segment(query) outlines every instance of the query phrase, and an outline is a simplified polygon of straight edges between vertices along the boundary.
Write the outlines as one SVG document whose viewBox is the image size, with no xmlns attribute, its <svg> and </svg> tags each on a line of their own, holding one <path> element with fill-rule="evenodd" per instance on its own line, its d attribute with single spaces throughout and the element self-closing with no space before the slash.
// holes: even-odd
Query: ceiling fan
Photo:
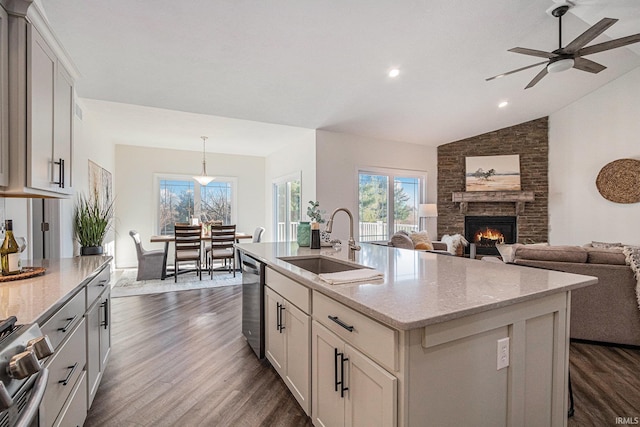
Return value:
<svg viewBox="0 0 640 427">
<path fill-rule="evenodd" d="M 564 2 L 553 8 L 549 11 L 553 16 L 558 18 L 559 26 L 559 48 L 551 52 L 518 47 L 510 49 L 508 51 L 533 56 L 547 58 L 548 60 L 500 74 L 486 79 L 488 81 L 544 64 L 547 64 L 528 84 L 525 89 L 531 88 L 549 73 L 560 72 L 573 68 L 596 74 L 607 67 L 583 57 L 584 56 L 640 42 L 640 33 L 585 47 L 589 43 L 618 21 L 618 19 L 604 18 L 592 26 L 566 46 L 562 48 L 562 17 L 571 7 L 572 3 Z"/>
</svg>

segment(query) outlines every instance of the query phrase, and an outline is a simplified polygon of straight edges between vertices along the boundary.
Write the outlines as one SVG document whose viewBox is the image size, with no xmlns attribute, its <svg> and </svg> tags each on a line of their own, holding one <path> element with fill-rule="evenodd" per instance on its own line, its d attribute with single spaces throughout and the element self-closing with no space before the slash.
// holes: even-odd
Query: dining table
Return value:
<svg viewBox="0 0 640 427">
<path fill-rule="evenodd" d="M 151 243 L 164 243 L 164 247 L 163 268 L 161 278 L 163 280 L 174 275 L 167 273 L 167 262 L 169 246 L 170 243 L 175 241 L 175 235 L 171 234 L 167 235 L 153 235 L 149 238 Z M 252 239 L 252 234 L 241 232 L 236 232 L 235 237 L 236 243 L 243 239 Z M 202 234 L 202 242 L 207 242 L 211 236 L 209 234 Z"/>
</svg>

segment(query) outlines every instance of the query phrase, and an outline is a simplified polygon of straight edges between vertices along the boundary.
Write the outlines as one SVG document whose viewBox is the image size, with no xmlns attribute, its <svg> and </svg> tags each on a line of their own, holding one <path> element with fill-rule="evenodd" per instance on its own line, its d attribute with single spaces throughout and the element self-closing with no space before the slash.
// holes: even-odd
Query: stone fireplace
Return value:
<svg viewBox="0 0 640 427">
<path fill-rule="evenodd" d="M 509 244 L 517 242 L 517 217 L 513 216 L 465 216 L 465 238 L 476 246 L 476 254 L 483 255 L 499 255 L 495 245 L 498 243 L 505 243 Z M 467 246 L 466 253 L 470 252 L 470 246 Z"/>
<path fill-rule="evenodd" d="M 520 243 L 548 242 L 548 119 L 544 117 L 539 119 L 458 141 L 438 146 L 438 193 L 437 197 L 438 211 L 438 234 L 434 240 L 445 235 L 461 234 L 466 237 L 466 217 L 511 217 L 516 219 L 514 241 Z M 465 178 L 465 158 L 471 156 L 506 155 L 516 154 L 520 156 L 520 164 L 521 192 L 496 192 L 488 194 L 474 194 L 466 191 Z"/>
</svg>

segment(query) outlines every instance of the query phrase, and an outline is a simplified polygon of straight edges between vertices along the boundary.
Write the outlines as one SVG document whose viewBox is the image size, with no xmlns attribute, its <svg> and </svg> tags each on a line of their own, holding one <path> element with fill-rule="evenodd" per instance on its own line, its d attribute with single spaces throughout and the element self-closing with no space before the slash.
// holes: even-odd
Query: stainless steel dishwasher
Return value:
<svg viewBox="0 0 640 427">
<path fill-rule="evenodd" d="M 264 351 L 265 347 L 264 336 L 264 302 L 265 264 L 246 254 L 240 249 L 240 255 L 242 274 L 242 333 L 246 338 L 248 343 L 256 354 L 260 359 L 264 358 Z"/>
</svg>

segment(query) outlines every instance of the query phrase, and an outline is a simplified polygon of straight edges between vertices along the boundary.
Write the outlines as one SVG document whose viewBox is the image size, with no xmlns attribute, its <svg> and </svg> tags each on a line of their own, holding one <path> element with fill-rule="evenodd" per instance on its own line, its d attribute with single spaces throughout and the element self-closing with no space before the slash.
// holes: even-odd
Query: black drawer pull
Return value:
<svg viewBox="0 0 640 427">
<path fill-rule="evenodd" d="M 67 318 L 66 320 L 68 321 L 66 325 L 60 328 L 58 328 L 58 331 L 60 331 L 64 333 L 66 333 L 68 329 L 74 322 L 77 317 L 77 315 L 76 315 L 71 318 Z"/>
<path fill-rule="evenodd" d="M 97 285 L 99 287 L 104 287 L 107 281 L 108 280 L 104 279 L 100 281 Z"/>
<path fill-rule="evenodd" d="M 285 326 L 283 326 L 283 320 L 282 311 L 286 309 L 285 308 L 284 304 L 279 304 L 279 315 L 280 319 L 279 330 L 280 334 L 285 328 Z"/>
<path fill-rule="evenodd" d="M 70 369 L 70 371 L 65 379 L 63 380 L 58 381 L 58 383 L 63 384 L 61 385 L 66 386 L 69 382 L 78 365 L 78 362 L 76 362 L 73 366 L 69 366 L 68 369 Z"/>
<path fill-rule="evenodd" d="M 101 306 L 104 310 L 104 321 L 100 324 L 105 328 L 103 329 L 108 329 L 109 325 L 109 299 L 105 299 Z"/>
<path fill-rule="evenodd" d="M 333 316 L 329 315 L 328 318 L 342 327 L 350 332 L 353 332 L 354 328 L 353 326 L 348 325 L 342 321 L 336 316 Z"/>
</svg>

